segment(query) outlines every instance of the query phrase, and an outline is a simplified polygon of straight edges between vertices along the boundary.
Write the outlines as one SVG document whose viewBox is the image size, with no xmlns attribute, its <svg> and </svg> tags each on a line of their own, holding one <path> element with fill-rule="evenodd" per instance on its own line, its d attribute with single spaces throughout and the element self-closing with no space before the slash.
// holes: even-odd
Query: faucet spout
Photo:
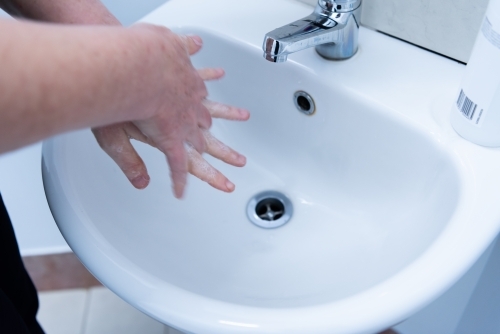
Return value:
<svg viewBox="0 0 500 334">
<path fill-rule="evenodd" d="M 272 62 L 282 62 L 286 61 L 289 54 L 303 50 L 310 47 L 316 47 L 317 52 L 324 57 L 328 59 L 346 59 L 352 57 L 357 51 L 357 47 L 361 0 L 319 0 L 318 4 L 312 14 L 294 22 L 274 30 L 266 34 L 263 45 L 264 54 L 264 58 Z M 341 2 L 344 6 L 337 4 Z M 350 7 L 345 5 L 350 3 Z"/>
</svg>

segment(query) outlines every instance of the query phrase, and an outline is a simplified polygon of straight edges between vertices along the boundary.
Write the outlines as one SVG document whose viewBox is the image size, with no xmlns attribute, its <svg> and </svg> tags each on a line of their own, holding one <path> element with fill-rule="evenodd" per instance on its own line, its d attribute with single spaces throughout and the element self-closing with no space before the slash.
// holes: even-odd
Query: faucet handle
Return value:
<svg viewBox="0 0 500 334">
<path fill-rule="evenodd" d="M 352 11 L 358 8 L 361 4 L 361 0 L 318 0 L 318 6 L 325 10 L 332 12 L 336 12 L 343 13 Z"/>
</svg>

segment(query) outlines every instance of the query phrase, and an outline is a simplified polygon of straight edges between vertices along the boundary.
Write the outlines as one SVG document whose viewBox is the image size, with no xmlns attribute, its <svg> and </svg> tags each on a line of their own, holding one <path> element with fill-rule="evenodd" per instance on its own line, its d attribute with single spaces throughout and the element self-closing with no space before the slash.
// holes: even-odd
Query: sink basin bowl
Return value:
<svg viewBox="0 0 500 334">
<path fill-rule="evenodd" d="M 173 199 L 165 157 L 156 150 L 140 143 L 133 144 L 147 164 L 152 180 L 148 188 L 140 192 L 131 186 L 116 165 L 101 151 L 89 129 L 63 135 L 43 143 L 43 173 L 48 201 L 61 232 L 77 255 L 98 279 L 135 307 L 173 327 L 189 333 L 374 333 L 404 319 L 438 296 L 464 273 L 497 234 L 500 212 L 491 204 L 495 195 L 500 196 L 500 180 L 492 171 L 500 166 L 498 151 L 479 147 L 460 139 L 451 129 L 446 118 L 448 89 L 441 90 L 440 98 L 426 95 L 427 110 L 412 104 L 412 92 L 376 93 L 395 78 L 378 77 L 379 68 L 367 73 L 373 60 L 368 42 L 352 60 L 333 63 L 321 59 L 311 50 L 284 64 L 276 65 L 263 60 L 260 46 L 240 28 L 241 33 L 225 34 L 208 22 L 200 27 L 177 28 L 180 33 L 196 33 L 203 37 L 205 48 L 192 59 L 196 67 L 223 66 L 227 74 L 222 81 L 207 83 L 211 99 L 250 109 L 253 117 L 244 123 L 215 120 L 212 133 L 248 157 L 248 165 L 241 170 L 207 158 L 238 186 L 233 194 L 224 194 L 191 177 L 184 200 Z M 247 205 L 253 196 L 263 191 L 277 191 L 289 198 L 294 208 L 290 221 L 277 229 L 265 229 L 252 224 L 247 216 Z M 309 116 L 298 111 L 294 103 L 294 92 L 305 91 L 313 98 L 317 112 Z M 417 56 L 425 52 L 365 29 L 360 33 L 396 46 Z M 181 1 L 171 1 L 146 21 L 164 20 L 168 9 L 174 12 L 190 9 Z M 454 84 L 461 66 L 450 63 L 444 79 Z M 418 82 L 409 77 L 417 96 L 429 88 L 422 76 Z M 294 8 L 292 15 L 308 8 L 284 1 Z M 438 65 L 451 61 L 427 54 Z M 258 1 L 250 7 L 257 11 L 265 2 Z M 343 71 L 350 77 L 343 82 Z M 327 72 L 339 73 L 338 79 Z M 405 70 L 399 76 L 413 74 Z M 224 5 L 227 0 L 213 1 Z"/>
</svg>

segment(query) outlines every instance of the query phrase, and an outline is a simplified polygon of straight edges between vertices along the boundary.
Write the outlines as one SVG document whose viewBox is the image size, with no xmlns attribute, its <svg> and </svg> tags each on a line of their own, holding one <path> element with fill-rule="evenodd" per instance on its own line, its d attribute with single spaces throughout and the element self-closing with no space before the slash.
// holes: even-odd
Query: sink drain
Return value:
<svg viewBox="0 0 500 334">
<path fill-rule="evenodd" d="M 292 215 L 292 203 L 287 197 L 280 193 L 275 191 L 265 191 L 254 196 L 249 202 L 247 208 L 247 216 L 252 223 L 263 228 L 276 228 L 281 226 L 288 222 Z"/>
</svg>

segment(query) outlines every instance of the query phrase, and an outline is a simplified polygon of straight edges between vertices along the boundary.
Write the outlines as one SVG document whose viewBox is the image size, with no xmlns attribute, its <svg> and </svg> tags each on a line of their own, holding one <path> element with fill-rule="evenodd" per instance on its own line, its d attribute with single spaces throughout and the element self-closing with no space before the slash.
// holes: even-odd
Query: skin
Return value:
<svg viewBox="0 0 500 334">
<path fill-rule="evenodd" d="M 203 41 L 197 36 L 178 36 L 167 29 L 148 25 L 140 25 L 129 28 L 121 28 L 118 21 L 99 1 L 37 0 L 0 0 L 0 6 L 12 15 L 42 21 L 93 26 L 68 26 L 0 21 L 0 59 L 3 64 L 9 64 L 7 73 L 0 77 L 0 152 L 15 148 L 58 133 L 84 127 L 91 127 L 100 146 L 116 162 L 133 185 L 140 189 L 145 188 L 150 180 L 145 164 L 130 143 L 130 138 L 155 146 L 166 155 L 170 168 L 175 196 L 179 198 L 183 195 L 187 171 L 221 191 L 232 192 L 236 186 L 204 160 L 202 156 L 203 151 L 234 166 L 244 166 L 246 158 L 213 137 L 208 130 L 211 124 L 211 117 L 245 121 L 249 116 L 248 111 L 208 101 L 204 81 L 220 79 L 224 74 L 222 69 L 194 69 L 188 57 L 200 50 Z M 38 59 L 51 59 L 41 64 Z"/>
</svg>

